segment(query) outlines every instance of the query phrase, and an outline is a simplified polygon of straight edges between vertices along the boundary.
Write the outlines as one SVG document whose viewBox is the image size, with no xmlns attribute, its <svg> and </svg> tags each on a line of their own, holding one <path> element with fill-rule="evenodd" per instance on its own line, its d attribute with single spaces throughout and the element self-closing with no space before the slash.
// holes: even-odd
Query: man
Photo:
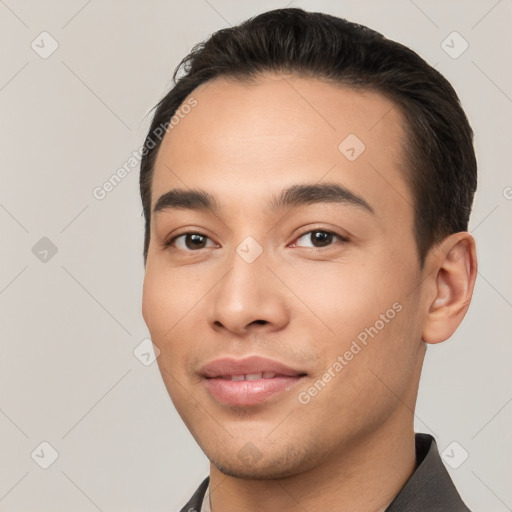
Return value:
<svg viewBox="0 0 512 512">
<path fill-rule="evenodd" d="M 184 73 L 158 106 L 146 141 L 140 179 L 146 226 L 144 255 L 146 267 L 143 295 L 143 316 L 159 353 L 158 364 L 174 406 L 210 461 L 210 474 L 182 510 L 223 512 L 246 511 L 468 511 L 443 466 L 433 436 L 413 433 L 414 408 L 426 345 L 442 342 L 451 336 L 466 314 L 472 295 L 477 267 L 474 238 L 466 231 L 477 179 L 471 129 L 452 87 L 440 74 L 409 49 L 369 29 L 332 16 L 295 9 L 281 9 L 264 13 L 236 27 L 220 30 L 183 60 Z"/>
</svg>

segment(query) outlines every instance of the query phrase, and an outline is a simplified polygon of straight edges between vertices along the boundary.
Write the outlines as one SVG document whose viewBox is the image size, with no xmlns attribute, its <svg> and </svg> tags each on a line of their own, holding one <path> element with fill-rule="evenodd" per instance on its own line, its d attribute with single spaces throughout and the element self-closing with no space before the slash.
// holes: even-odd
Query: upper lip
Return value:
<svg viewBox="0 0 512 512">
<path fill-rule="evenodd" d="M 211 378 L 240 375 L 254 374 L 266 372 L 271 372 L 280 375 L 297 377 L 306 375 L 306 372 L 294 369 L 278 361 L 258 356 L 251 356 L 246 358 L 238 359 L 228 357 L 220 358 L 212 361 L 203 366 L 200 370 L 201 375 L 207 378 Z"/>
</svg>

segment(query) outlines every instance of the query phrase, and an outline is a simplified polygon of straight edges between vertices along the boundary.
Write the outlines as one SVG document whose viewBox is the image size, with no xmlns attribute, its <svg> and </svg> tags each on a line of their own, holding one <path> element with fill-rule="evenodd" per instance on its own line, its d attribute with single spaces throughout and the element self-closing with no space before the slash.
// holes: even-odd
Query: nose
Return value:
<svg viewBox="0 0 512 512">
<path fill-rule="evenodd" d="M 262 254 L 256 260 L 249 263 L 235 252 L 229 261 L 230 269 L 219 282 L 210 298 L 208 320 L 213 329 L 219 331 L 227 331 L 238 336 L 243 336 L 255 331 L 264 332 L 271 332 L 283 329 L 289 322 L 289 306 L 283 285 L 269 269 L 269 259 Z"/>
</svg>

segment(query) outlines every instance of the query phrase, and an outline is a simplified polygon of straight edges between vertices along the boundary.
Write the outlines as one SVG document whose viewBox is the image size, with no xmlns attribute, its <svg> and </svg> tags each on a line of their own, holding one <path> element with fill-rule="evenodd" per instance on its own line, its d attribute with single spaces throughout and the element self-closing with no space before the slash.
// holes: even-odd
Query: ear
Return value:
<svg viewBox="0 0 512 512">
<path fill-rule="evenodd" d="M 477 271 L 477 262 L 475 240 L 469 232 L 459 232 L 446 237 L 427 258 L 428 263 L 425 267 L 428 273 L 428 279 L 431 283 L 433 292 L 428 300 L 425 320 L 422 333 L 423 340 L 427 343 L 435 344 L 446 340 L 453 334 L 462 321 L 469 307 L 473 292 Z"/>
</svg>

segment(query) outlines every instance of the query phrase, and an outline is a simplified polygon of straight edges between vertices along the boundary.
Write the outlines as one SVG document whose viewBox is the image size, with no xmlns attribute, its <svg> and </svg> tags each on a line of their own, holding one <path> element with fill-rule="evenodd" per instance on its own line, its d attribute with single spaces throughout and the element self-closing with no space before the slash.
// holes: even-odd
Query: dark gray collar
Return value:
<svg viewBox="0 0 512 512">
<path fill-rule="evenodd" d="M 415 436 L 417 465 L 416 469 L 404 486 L 386 510 L 386 512 L 470 512 L 458 493 L 440 457 L 434 438 L 428 434 L 417 433 Z M 190 500 L 179 512 L 200 512 L 204 496 L 209 483 L 209 476 L 200 485 Z"/>
<path fill-rule="evenodd" d="M 430 434 L 417 434 L 415 436 L 417 465 L 416 469 L 404 486 L 386 510 L 386 512 L 407 512 L 411 511 L 432 512 L 471 512 L 462 500 L 455 487 L 440 457 L 435 440 Z"/>
</svg>

